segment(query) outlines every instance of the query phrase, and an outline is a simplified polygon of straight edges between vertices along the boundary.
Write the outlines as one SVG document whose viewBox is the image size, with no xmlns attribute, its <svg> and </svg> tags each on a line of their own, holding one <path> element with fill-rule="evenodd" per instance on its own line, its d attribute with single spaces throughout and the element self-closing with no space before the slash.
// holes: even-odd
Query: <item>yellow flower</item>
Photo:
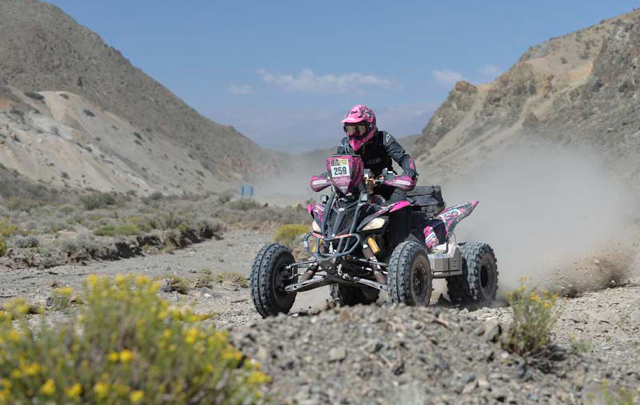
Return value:
<svg viewBox="0 0 640 405">
<path fill-rule="evenodd" d="M 163 331 L 163 338 L 168 339 L 172 336 L 172 334 L 171 330 L 168 329 Z"/>
<path fill-rule="evenodd" d="M 110 352 L 107 357 L 110 362 L 116 362 L 118 361 L 120 356 L 118 352 Z"/>
<path fill-rule="evenodd" d="M 98 276 L 94 274 L 87 276 L 87 283 L 90 288 L 94 288 L 95 287 L 99 280 Z"/>
<path fill-rule="evenodd" d="M 66 390 L 65 392 L 68 397 L 74 399 L 79 397 L 82 392 L 82 388 L 80 384 L 79 383 L 75 383 L 75 384 Z"/>
<path fill-rule="evenodd" d="M 135 356 L 135 354 L 129 350 L 127 348 L 120 353 L 120 360 L 124 363 L 126 363 L 132 360 Z"/>
<path fill-rule="evenodd" d="M 530 296 L 531 300 L 534 302 L 536 302 L 540 300 L 540 296 L 535 292 L 532 292 Z"/>
<path fill-rule="evenodd" d="M 107 395 L 109 388 L 109 384 L 101 382 L 98 382 L 94 387 L 94 391 L 96 395 L 100 398 L 104 397 Z"/>
<path fill-rule="evenodd" d="M 121 284 L 125 282 L 125 277 L 121 274 L 117 274 L 115 278 L 116 283 Z"/>
<path fill-rule="evenodd" d="M 137 404 L 142 400 L 144 396 L 144 392 L 140 390 L 135 390 L 137 391 L 133 391 L 130 395 L 130 399 L 133 404 Z"/>
<path fill-rule="evenodd" d="M 32 364 L 24 366 L 23 369 L 24 374 L 28 376 L 32 376 L 38 374 L 41 369 L 39 364 L 36 363 L 32 363 Z"/>
<path fill-rule="evenodd" d="M 14 369 L 11 373 L 11 378 L 15 380 L 21 378 L 22 374 L 19 369 Z"/>
<path fill-rule="evenodd" d="M 10 380 L 6 379 L 0 379 L 0 383 L 3 387 L 3 389 L 7 390 L 11 388 L 11 384 Z"/>
<path fill-rule="evenodd" d="M 48 379 L 45 383 L 40 389 L 41 392 L 45 395 L 52 395 L 55 393 L 56 389 L 54 381 L 52 379 Z"/>
<path fill-rule="evenodd" d="M 199 335 L 199 332 L 197 328 L 192 328 L 187 331 L 187 335 L 185 338 L 185 342 L 191 345 L 193 345 L 196 341 Z"/>
<path fill-rule="evenodd" d="M 73 293 L 73 289 L 70 287 L 62 287 L 64 288 L 59 288 L 55 290 L 55 293 L 65 296 L 69 296 Z"/>
<path fill-rule="evenodd" d="M 247 380 L 247 383 L 253 385 L 261 385 L 270 381 L 270 377 L 260 372 L 252 372 L 249 376 Z"/>
<path fill-rule="evenodd" d="M 13 329 L 12 328 L 9 332 L 8 336 L 9 340 L 13 341 L 15 343 L 19 342 L 21 339 L 21 335 Z"/>
</svg>

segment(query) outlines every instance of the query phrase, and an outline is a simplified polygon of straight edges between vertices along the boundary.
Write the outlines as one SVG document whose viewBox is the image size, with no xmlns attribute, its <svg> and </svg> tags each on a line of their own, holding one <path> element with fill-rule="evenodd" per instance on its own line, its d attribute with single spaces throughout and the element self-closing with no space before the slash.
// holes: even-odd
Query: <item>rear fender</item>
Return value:
<svg viewBox="0 0 640 405">
<path fill-rule="evenodd" d="M 424 229 L 425 243 L 427 249 L 430 253 L 434 247 L 447 241 L 459 222 L 471 214 L 480 201 L 475 200 L 466 203 L 447 208 L 430 221 Z"/>
</svg>

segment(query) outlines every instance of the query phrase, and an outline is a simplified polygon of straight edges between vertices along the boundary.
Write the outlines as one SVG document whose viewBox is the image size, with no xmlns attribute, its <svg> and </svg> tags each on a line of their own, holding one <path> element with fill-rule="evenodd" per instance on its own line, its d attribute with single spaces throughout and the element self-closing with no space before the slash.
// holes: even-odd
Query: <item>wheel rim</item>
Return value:
<svg viewBox="0 0 640 405">
<path fill-rule="evenodd" d="M 428 273 L 430 270 L 427 263 L 424 259 L 420 258 L 415 264 L 413 269 L 411 281 L 411 290 L 414 300 L 415 304 L 420 304 L 425 303 L 429 292 L 430 287 L 429 284 Z"/>
<path fill-rule="evenodd" d="M 284 308 L 289 305 L 289 301 L 294 299 L 295 293 L 286 292 L 285 287 L 295 281 L 288 278 L 290 272 L 285 268 L 289 265 L 286 262 L 281 264 L 277 267 L 277 271 L 275 273 L 273 283 L 273 289 L 279 306 Z"/>
<path fill-rule="evenodd" d="M 484 298 L 489 299 L 493 298 L 495 293 L 496 285 L 496 281 L 494 276 L 495 272 L 495 267 L 489 257 L 485 257 L 482 263 L 479 276 L 480 280 L 480 289 Z"/>
</svg>

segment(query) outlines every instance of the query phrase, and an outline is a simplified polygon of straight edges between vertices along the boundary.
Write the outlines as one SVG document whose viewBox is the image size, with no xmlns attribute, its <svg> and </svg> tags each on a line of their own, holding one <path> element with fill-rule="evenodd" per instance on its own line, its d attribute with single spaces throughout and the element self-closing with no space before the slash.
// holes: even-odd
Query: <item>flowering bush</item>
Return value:
<svg viewBox="0 0 640 405">
<path fill-rule="evenodd" d="M 208 317 L 190 311 L 172 308 L 155 293 L 161 285 L 141 276 L 119 276 L 114 280 L 89 276 L 84 283 L 83 304 L 79 306 L 79 314 L 66 325 L 49 326 L 44 320 L 37 329 L 32 327 L 20 317 L 31 310 L 24 302 L 8 305 L 0 314 L 0 404 L 20 404 L 43 403 L 72 404 L 244 404 L 263 403 L 262 388 L 269 378 L 259 371 L 257 363 L 246 359 L 230 345 L 225 333 L 215 329 L 213 325 L 205 326 L 200 322 Z M 69 291 L 59 291 L 59 295 L 69 295 Z"/>
<path fill-rule="evenodd" d="M 558 319 L 560 314 L 560 310 L 557 306 L 558 295 L 546 291 L 538 292 L 536 288 L 527 290 L 523 284 L 519 289 L 510 292 L 506 295 L 513 312 L 513 322 L 509 331 L 506 343 L 509 349 L 519 354 L 525 355 L 544 347 L 549 344 L 551 330 Z"/>
</svg>

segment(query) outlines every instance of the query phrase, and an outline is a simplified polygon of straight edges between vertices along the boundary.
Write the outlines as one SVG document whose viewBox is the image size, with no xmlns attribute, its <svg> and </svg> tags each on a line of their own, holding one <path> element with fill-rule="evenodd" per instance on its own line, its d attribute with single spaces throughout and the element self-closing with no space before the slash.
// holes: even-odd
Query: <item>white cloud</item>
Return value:
<svg viewBox="0 0 640 405">
<path fill-rule="evenodd" d="M 247 84 L 243 85 L 231 85 L 228 87 L 228 91 L 232 94 L 245 95 L 249 94 L 253 94 L 253 89 L 251 85 L 245 85 Z"/>
<path fill-rule="evenodd" d="M 438 83 L 444 85 L 453 85 L 457 82 L 466 79 L 461 73 L 449 70 L 434 70 L 431 72 L 434 80 Z"/>
<path fill-rule="evenodd" d="M 497 66 L 488 64 L 484 66 L 484 67 L 480 69 L 481 74 L 486 78 L 490 78 L 492 79 L 500 75 L 504 71 L 498 67 Z"/>
<path fill-rule="evenodd" d="M 363 87 L 398 88 L 397 83 L 374 75 L 370 75 L 354 72 L 341 75 L 331 74 L 321 75 L 317 75 L 310 69 L 303 69 L 298 75 L 290 74 L 274 74 L 258 68 L 257 72 L 265 82 L 276 85 L 290 92 L 296 92 L 318 94 L 343 94 L 348 92 L 357 91 L 361 92 Z"/>
</svg>

